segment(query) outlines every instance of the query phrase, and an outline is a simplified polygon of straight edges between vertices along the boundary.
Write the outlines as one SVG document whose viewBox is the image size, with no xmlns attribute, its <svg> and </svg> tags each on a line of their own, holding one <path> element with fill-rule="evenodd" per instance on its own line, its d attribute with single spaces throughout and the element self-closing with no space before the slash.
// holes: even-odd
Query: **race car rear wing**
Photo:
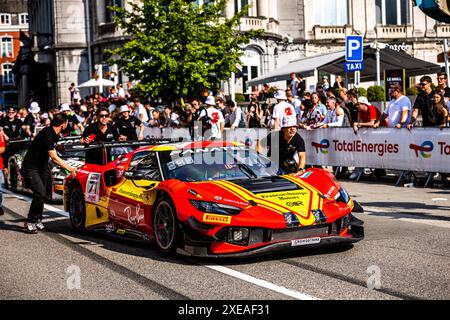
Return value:
<svg viewBox="0 0 450 320">
<path fill-rule="evenodd" d="M 104 164 L 108 163 L 108 151 L 114 148 L 124 148 L 121 150 L 125 150 L 125 153 L 120 154 L 116 153 L 115 156 L 118 156 L 127 153 L 131 151 L 126 152 L 126 148 L 130 148 L 134 150 L 146 146 L 161 145 L 165 144 L 181 142 L 183 141 L 183 138 L 174 139 L 166 138 L 150 138 L 150 139 L 135 141 L 126 141 L 100 142 L 89 144 L 90 145 L 79 143 L 69 144 L 63 144 L 64 151 L 85 151 L 89 150 L 102 149 L 103 160 L 102 163 Z"/>
</svg>

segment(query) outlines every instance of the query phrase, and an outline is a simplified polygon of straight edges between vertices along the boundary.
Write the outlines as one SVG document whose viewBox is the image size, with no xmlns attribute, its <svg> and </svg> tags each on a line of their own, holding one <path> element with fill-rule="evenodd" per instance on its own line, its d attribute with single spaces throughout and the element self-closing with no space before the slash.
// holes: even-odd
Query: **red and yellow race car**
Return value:
<svg viewBox="0 0 450 320">
<path fill-rule="evenodd" d="M 269 159 L 237 142 L 187 142 L 145 146 L 123 155 L 104 165 L 85 164 L 77 173 L 66 177 L 64 191 L 64 207 L 69 213 L 72 226 L 78 231 L 93 230 L 144 241 L 154 241 L 161 252 L 168 253 L 178 252 L 194 256 L 225 257 L 239 257 L 336 244 L 354 243 L 364 238 L 363 222 L 353 216 L 351 212 L 362 211 L 361 206 L 348 195 L 330 172 L 320 169 L 310 169 L 300 174 L 279 175 Z"/>
</svg>

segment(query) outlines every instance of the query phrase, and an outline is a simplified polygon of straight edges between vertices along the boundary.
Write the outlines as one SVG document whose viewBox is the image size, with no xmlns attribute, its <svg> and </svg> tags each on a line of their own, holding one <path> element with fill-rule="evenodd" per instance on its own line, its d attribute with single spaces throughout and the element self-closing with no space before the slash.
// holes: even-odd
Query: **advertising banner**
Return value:
<svg viewBox="0 0 450 320">
<path fill-rule="evenodd" d="M 308 165 L 357 167 L 381 169 L 403 170 L 421 172 L 433 172 L 450 173 L 450 129 L 441 130 L 436 128 L 415 128 L 411 130 L 390 128 L 367 129 L 361 128 L 356 135 L 351 128 L 329 128 L 310 131 L 302 130 L 297 131 L 305 141 L 307 161 Z M 225 130 L 223 140 L 241 143 L 248 147 L 255 149 L 258 141 L 263 140 L 270 131 L 266 129 L 238 129 L 234 130 Z M 171 138 L 185 138 L 186 142 L 190 140 L 189 132 L 186 128 L 176 129 L 166 128 L 162 129 L 156 128 L 145 128 L 145 136 Z M 261 144 L 262 153 L 267 154 L 266 146 Z"/>
<path fill-rule="evenodd" d="M 371 168 L 392 169 L 425 172 L 450 172 L 450 130 L 446 129 L 442 130 L 431 128 L 415 128 L 411 131 L 404 129 L 383 128 L 375 129 L 360 129 L 356 135 L 349 127 L 332 129 L 309 131 L 299 131 L 306 143 L 307 163 L 315 165 L 342 166 Z"/>
</svg>

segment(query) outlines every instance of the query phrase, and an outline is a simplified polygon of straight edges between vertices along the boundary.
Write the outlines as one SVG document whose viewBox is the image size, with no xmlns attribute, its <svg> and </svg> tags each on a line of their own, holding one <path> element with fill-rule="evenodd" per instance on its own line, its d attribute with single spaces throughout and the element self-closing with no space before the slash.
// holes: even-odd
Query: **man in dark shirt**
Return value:
<svg viewBox="0 0 450 320">
<path fill-rule="evenodd" d="M 81 142 L 87 144 L 98 142 L 110 142 L 115 140 L 118 141 L 119 137 L 118 131 L 114 129 L 110 123 L 110 116 L 108 108 L 100 107 L 96 114 L 97 120 L 93 123 L 86 127 L 82 135 Z M 107 159 L 103 159 L 103 150 L 100 148 L 96 149 L 86 150 L 86 163 L 104 165 L 104 160 L 108 161 L 110 157 L 108 149 Z"/>
<path fill-rule="evenodd" d="M 446 73 L 444 72 L 439 72 L 437 76 L 438 81 L 438 85 L 437 89 L 439 90 L 439 89 L 443 91 L 444 93 L 444 97 L 449 98 L 450 98 L 450 87 L 447 86 L 448 81 L 448 77 Z"/>
<path fill-rule="evenodd" d="M 351 126 L 355 125 L 354 124 L 354 123 L 358 122 L 359 109 L 358 108 L 358 96 L 355 90 L 349 90 L 347 93 L 348 101 L 345 105 L 347 108 L 349 112 L 350 117 L 349 121 Z"/>
<path fill-rule="evenodd" d="M 21 133 L 21 130 L 24 124 L 21 120 L 16 118 L 17 112 L 15 108 L 11 107 L 9 107 L 6 113 L 6 117 L 0 120 L 0 127 L 1 127 L 8 138 L 9 139 L 15 138 L 19 138 Z"/>
<path fill-rule="evenodd" d="M 283 117 L 281 125 L 282 127 L 282 131 L 273 131 L 257 145 L 257 151 L 261 153 L 262 145 L 266 144 L 268 151 L 267 156 L 271 158 L 273 162 L 278 163 L 281 170 L 288 173 L 302 171 L 305 169 L 306 161 L 305 144 L 304 140 L 297 132 L 297 121 L 295 116 L 286 116 L 288 117 Z"/>
<path fill-rule="evenodd" d="M 21 120 L 16 118 L 17 112 L 15 108 L 9 107 L 6 113 L 6 117 L 0 120 L 0 128 L 2 128 L 4 133 L 5 142 L 16 139 L 20 138 L 23 130 L 22 129 L 24 124 Z M 5 178 L 8 174 L 8 159 L 14 154 L 20 150 L 20 145 L 16 144 L 8 144 L 5 150 L 5 152 L 1 155 L 3 159 L 3 163 L 5 164 Z"/>
<path fill-rule="evenodd" d="M 139 119 L 134 116 L 130 116 L 130 108 L 126 105 L 120 106 L 120 115 L 116 122 L 113 124 L 114 130 L 118 130 L 119 134 L 120 134 L 119 139 L 121 141 L 128 141 L 141 140 L 145 137 L 143 136 L 144 132 L 144 125 Z M 140 128 L 139 139 L 136 130 L 136 128 Z"/>
<path fill-rule="evenodd" d="M 44 202 L 46 198 L 46 186 L 49 173 L 49 158 L 64 169 L 72 173 L 77 170 L 69 165 L 59 157 L 55 149 L 56 144 L 60 138 L 60 134 L 67 124 L 67 117 L 61 114 L 54 117 L 50 127 L 43 128 L 33 141 L 27 152 L 22 165 L 21 174 L 25 181 L 26 186 L 33 191 L 33 198 L 25 225 L 26 230 L 30 233 L 37 233 L 38 229 L 39 231 L 46 229 L 42 223 L 42 215 L 44 206 Z"/>
<path fill-rule="evenodd" d="M 62 136 L 68 136 L 74 133 L 75 130 L 79 129 L 81 133 L 82 133 L 84 129 L 83 125 L 79 122 L 75 114 L 72 113 L 72 109 L 70 108 L 69 104 L 65 103 L 61 105 L 60 112 L 66 115 L 68 119 L 68 123 L 66 129 L 62 132 Z"/>
<path fill-rule="evenodd" d="M 437 118 L 433 111 L 432 103 L 435 92 L 432 87 L 432 81 L 429 76 L 425 76 L 420 79 L 420 87 L 422 92 L 418 95 L 414 103 L 412 116 L 410 125 L 409 123 L 407 127 L 410 130 L 417 118 L 419 111 L 421 113 L 423 121 L 423 127 L 434 127 L 437 122 Z"/>
</svg>

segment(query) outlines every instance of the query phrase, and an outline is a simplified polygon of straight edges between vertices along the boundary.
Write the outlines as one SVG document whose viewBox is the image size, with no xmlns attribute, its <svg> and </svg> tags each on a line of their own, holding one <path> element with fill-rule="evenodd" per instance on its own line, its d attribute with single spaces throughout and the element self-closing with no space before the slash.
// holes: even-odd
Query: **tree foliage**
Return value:
<svg viewBox="0 0 450 320">
<path fill-rule="evenodd" d="M 153 96 L 159 96 L 169 100 L 182 96 L 187 97 L 198 96 L 202 89 L 213 87 L 212 78 L 219 80 L 228 80 L 232 72 L 236 72 L 243 52 L 243 46 L 249 42 L 251 38 L 261 34 L 260 30 L 242 33 L 236 31 L 241 19 L 248 10 L 248 6 L 228 20 L 224 16 L 227 0 L 205 1 L 204 5 L 198 6 L 190 0 L 141 0 L 139 4 L 129 3 L 129 8 L 111 7 L 116 13 L 115 22 L 131 39 L 121 47 L 107 52 L 110 56 L 109 63 L 114 63 L 133 80 L 138 80 L 139 84 L 134 88 L 140 93 L 148 93 Z"/>
</svg>

